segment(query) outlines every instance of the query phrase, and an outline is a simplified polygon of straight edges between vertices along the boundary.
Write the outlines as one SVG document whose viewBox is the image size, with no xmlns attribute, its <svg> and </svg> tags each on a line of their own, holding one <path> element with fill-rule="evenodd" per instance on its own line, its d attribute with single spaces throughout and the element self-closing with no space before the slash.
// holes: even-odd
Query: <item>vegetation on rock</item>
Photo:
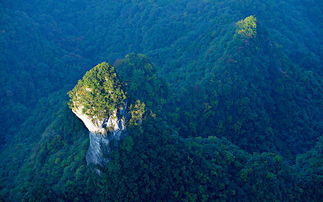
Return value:
<svg viewBox="0 0 323 202">
<path fill-rule="evenodd" d="M 123 91 L 122 84 L 119 80 L 116 72 L 114 67 L 105 62 L 100 64 L 99 64 L 87 72 L 81 80 L 79 80 L 77 84 L 68 94 L 70 96 L 70 100 L 69 105 L 73 111 L 76 108 L 81 108 L 83 113 L 93 118 L 103 119 L 108 117 L 116 110 L 119 105 L 123 104 L 126 98 L 126 93 Z"/>
</svg>

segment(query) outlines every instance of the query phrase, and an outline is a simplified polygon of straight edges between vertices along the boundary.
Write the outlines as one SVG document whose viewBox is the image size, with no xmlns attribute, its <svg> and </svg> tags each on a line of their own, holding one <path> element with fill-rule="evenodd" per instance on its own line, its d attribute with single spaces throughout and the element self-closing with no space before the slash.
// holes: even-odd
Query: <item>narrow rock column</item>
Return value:
<svg viewBox="0 0 323 202">
<path fill-rule="evenodd" d="M 107 118 L 100 120 L 92 118 L 82 113 L 81 114 L 82 110 L 73 110 L 76 116 L 80 118 L 88 129 L 89 133 L 90 144 L 87 152 L 86 159 L 88 165 L 97 165 L 102 167 L 106 166 L 109 160 L 108 154 L 110 153 L 113 148 L 111 144 L 113 142 L 117 144 L 125 133 L 125 129 L 126 129 L 125 125 L 126 115 L 126 103 L 116 110 L 115 109 L 114 113 Z"/>
</svg>

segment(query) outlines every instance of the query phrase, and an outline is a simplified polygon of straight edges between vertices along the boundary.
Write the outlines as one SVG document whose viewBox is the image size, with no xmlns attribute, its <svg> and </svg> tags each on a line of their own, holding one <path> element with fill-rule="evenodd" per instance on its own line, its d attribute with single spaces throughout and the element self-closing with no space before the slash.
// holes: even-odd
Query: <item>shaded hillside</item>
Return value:
<svg viewBox="0 0 323 202">
<path fill-rule="evenodd" d="M 249 151 L 271 151 L 280 153 L 293 159 L 295 154 L 303 153 L 313 146 L 323 130 L 321 113 L 323 96 L 322 78 L 314 72 L 303 68 L 292 60 L 283 49 L 279 48 L 275 42 L 271 40 L 267 30 L 262 24 L 257 22 L 253 36 L 247 36 L 239 33 L 239 27 L 228 44 L 226 50 L 220 60 L 214 65 L 207 68 L 204 80 L 193 84 L 178 100 L 177 105 L 184 112 L 178 120 L 182 125 L 183 133 L 187 136 L 201 136 L 206 137 L 212 134 L 227 137 L 234 143 Z"/>
</svg>

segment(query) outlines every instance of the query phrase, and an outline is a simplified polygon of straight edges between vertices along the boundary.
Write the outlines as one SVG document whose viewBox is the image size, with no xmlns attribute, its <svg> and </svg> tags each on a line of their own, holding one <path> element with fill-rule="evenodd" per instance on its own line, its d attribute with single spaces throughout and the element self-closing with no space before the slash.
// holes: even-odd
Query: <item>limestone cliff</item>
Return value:
<svg viewBox="0 0 323 202">
<path fill-rule="evenodd" d="M 127 133 L 125 133 L 126 125 L 125 127 L 126 111 L 126 105 L 125 105 L 114 112 L 111 116 L 106 118 L 102 120 L 95 120 L 94 122 L 87 116 L 81 113 L 74 112 L 83 122 L 90 131 L 89 136 L 90 140 L 90 144 L 87 152 L 86 159 L 88 165 L 92 164 L 97 165 L 104 167 L 109 162 L 108 155 L 112 149 L 111 142 L 118 143 L 121 137 Z"/>
<path fill-rule="evenodd" d="M 115 71 L 114 67 L 106 63 L 101 63 L 86 73 L 85 75 L 72 90 L 68 93 L 71 99 L 70 100 L 69 105 L 75 115 L 82 120 L 89 131 L 90 143 L 86 158 L 88 164 L 92 164 L 96 165 L 105 166 L 108 161 L 108 155 L 111 150 L 111 142 L 113 141 L 118 142 L 125 131 L 126 125 L 127 106 L 125 93 L 122 89 L 122 84 L 119 80 Z"/>
<path fill-rule="evenodd" d="M 126 94 L 124 91 L 124 84 L 119 79 L 114 67 L 106 63 L 101 63 L 87 72 L 84 76 L 68 94 L 70 97 L 69 105 L 75 115 L 82 120 L 89 131 L 90 145 L 86 156 L 87 164 L 92 164 L 102 166 L 104 167 L 109 160 L 109 154 L 112 149 L 112 142 L 117 144 L 122 136 L 126 134 L 125 132 L 127 124 L 134 125 L 140 124 L 145 110 L 145 104 L 139 100 L 136 100 L 135 103 L 129 104 L 129 110 L 128 110 Z"/>
</svg>

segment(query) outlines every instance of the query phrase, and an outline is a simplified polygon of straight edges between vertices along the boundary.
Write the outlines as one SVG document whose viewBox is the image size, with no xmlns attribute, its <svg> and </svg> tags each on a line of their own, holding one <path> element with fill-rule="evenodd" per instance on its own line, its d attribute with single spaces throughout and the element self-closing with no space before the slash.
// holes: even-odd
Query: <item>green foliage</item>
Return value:
<svg viewBox="0 0 323 202">
<path fill-rule="evenodd" d="M 145 112 L 145 103 L 144 103 L 139 100 L 138 100 L 133 104 L 131 104 L 129 109 L 131 116 L 130 121 L 129 119 L 129 124 L 132 125 L 137 125 L 141 123 L 142 121 L 143 116 Z"/>
<path fill-rule="evenodd" d="M 320 9 L 318 0 L 294 1 L 229 0 L 225 1 L 197 0 L 166 1 L 162 0 L 122 1 L 101 0 L 93 1 L 18 1 L 1 1 L 0 13 L 0 49 L 0 112 L 1 140 L 4 136 L 10 140 L 0 151 L 0 198 L 9 201 L 159 201 L 318 201 L 322 200 L 322 140 L 313 148 L 322 130 L 322 64 Z M 121 141 L 119 149 L 115 148 L 108 166 L 98 177 L 86 163 L 85 157 L 88 144 L 87 131 L 79 120 L 66 108 L 64 95 L 84 73 L 91 65 L 108 59 L 115 62 L 116 72 L 109 64 L 92 72 L 69 94 L 77 101 L 76 92 L 83 93 L 82 100 L 87 106 L 86 113 L 103 117 L 112 112 L 124 99 L 127 91 L 127 103 L 131 103 L 135 118 L 142 116 L 144 102 L 147 119 L 138 127 L 128 127 L 129 136 Z M 81 86 L 94 86 L 99 91 L 85 91 Z M 128 52 L 141 52 L 145 54 L 130 54 L 123 58 Z M 240 21 L 234 26 L 237 21 L 251 14 L 255 14 Z M 122 87 L 119 76 L 127 85 Z M 110 78 L 104 86 L 105 80 L 104 74 Z M 141 104 L 135 108 L 137 99 Z M 114 90 L 110 95 L 107 90 Z"/>
<path fill-rule="evenodd" d="M 137 127 L 130 131 L 130 136 L 133 143 L 131 150 L 123 149 L 119 151 L 115 151 L 106 171 L 103 191 L 106 198 L 113 201 L 120 199 L 133 201 L 154 200 L 180 201 L 184 199 L 196 201 L 226 201 L 230 200 L 245 201 L 270 201 L 274 199 L 280 201 L 297 201 L 300 194 L 297 190 L 293 171 L 289 170 L 288 166 L 277 160 L 274 154 L 248 154 L 225 140 L 213 137 L 207 138 L 191 138 L 183 139 L 170 134 L 168 127 L 162 120 L 147 119 L 142 125 L 141 129 Z M 128 145 L 129 140 L 125 139 L 122 144 Z"/>
<path fill-rule="evenodd" d="M 127 150 L 125 151 L 130 152 L 132 151 L 133 144 L 134 146 L 133 138 L 130 136 L 128 136 L 126 137 L 125 138 L 122 142 L 121 147 L 121 149 Z"/>
<path fill-rule="evenodd" d="M 167 96 L 169 96 L 168 87 L 166 83 L 162 79 L 158 77 L 155 66 L 151 62 L 148 57 L 142 54 L 136 54 L 132 53 L 125 56 L 125 58 L 116 61 L 115 63 L 117 71 L 121 78 L 126 84 L 125 88 L 128 94 L 129 102 L 133 103 L 139 100 L 145 103 L 147 108 L 154 111 L 156 113 L 161 112 L 161 109 L 166 102 Z"/>
<path fill-rule="evenodd" d="M 303 154 L 298 156 L 296 160 L 296 167 L 299 171 L 299 182 L 303 190 L 307 190 L 303 192 L 304 198 L 308 198 L 312 201 L 319 201 L 322 199 L 323 195 L 322 185 L 323 173 L 322 174 L 323 166 L 323 136 L 321 136 L 318 140 L 315 147 L 309 151 Z"/>
<path fill-rule="evenodd" d="M 315 144 L 315 140 L 320 134 L 320 103 L 323 95 L 319 95 L 315 92 L 322 92 L 322 80 L 318 74 L 307 72 L 286 55 L 288 54 L 269 39 L 270 35 L 264 27 L 258 25 L 257 36 L 254 40 L 241 40 L 241 38 L 232 36 L 221 59 L 207 70 L 204 79 L 193 84 L 186 89 L 174 105 L 173 111 L 177 110 L 182 113 L 173 119 L 174 125 L 181 127 L 181 132 L 185 137 L 194 136 L 207 137 L 213 133 L 220 137 L 225 137 L 235 144 L 250 152 L 276 152 L 293 161 L 296 155 L 305 152 Z M 304 81 L 308 79 L 312 80 L 310 82 Z M 276 60 L 272 58 L 281 58 Z"/>
<path fill-rule="evenodd" d="M 256 36 L 257 32 L 257 22 L 256 17 L 252 15 L 253 16 L 246 17 L 245 19 L 241 20 L 236 23 L 237 28 L 236 33 L 244 37 L 249 38 L 254 38 Z"/>
<path fill-rule="evenodd" d="M 73 111 L 79 108 L 82 108 L 83 113 L 91 117 L 100 119 L 105 118 L 112 114 L 112 112 L 116 110 L 119 105 L 123 103 L 126 98 L 126 95 L 122 88 L 122 84 L 118 78 L 114 67 L 104 62 L 104 63 L 99 64 L 86 73 L 84 76 L 77 84 L 68 94 L 70 96 L 70 100 L 69 105 Z"/>
</svg>

